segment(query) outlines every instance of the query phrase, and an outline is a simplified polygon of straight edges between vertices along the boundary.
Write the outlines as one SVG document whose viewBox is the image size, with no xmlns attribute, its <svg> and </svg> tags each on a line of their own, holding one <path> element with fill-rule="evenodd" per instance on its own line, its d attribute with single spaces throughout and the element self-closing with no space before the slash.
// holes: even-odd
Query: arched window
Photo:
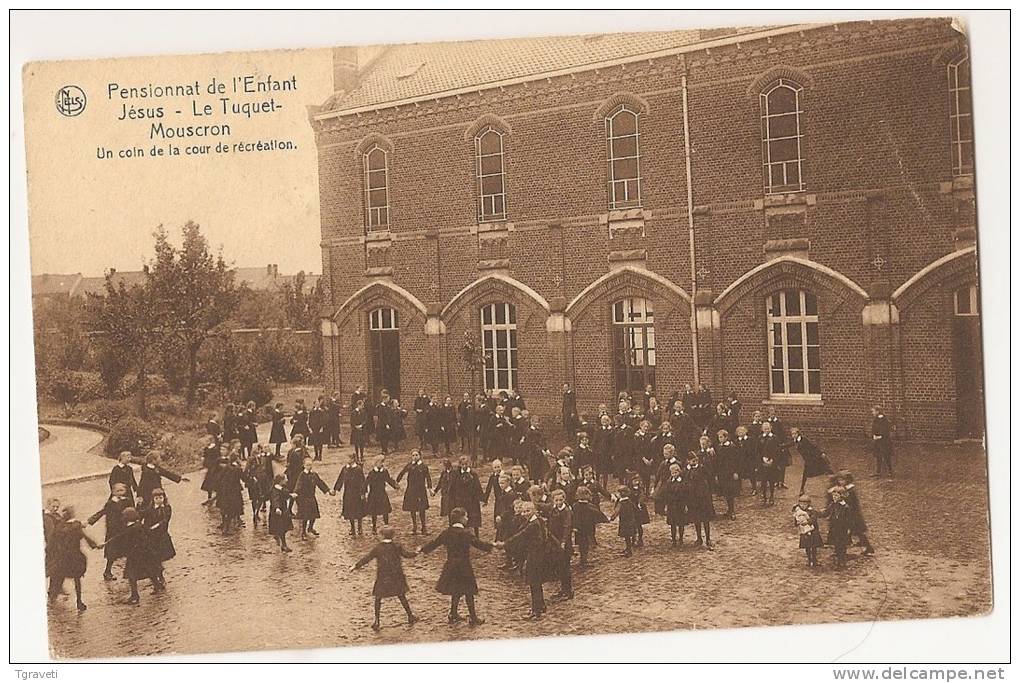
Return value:
<svg viewBox="0 0 1020 683">
<path fill-rule="evenodd" d="M 800 191 L 804 189 L 801 143 L 802 139 L 800 98 L 802 87 L 789 79 L 779 78 L 760 94 L 762 150 L 765 192 L 769 194 Z"/>
<path fill-rule="evenodd" d="M 821 397 L 821 379 L 819 329 L 819 320 L 816 295 L 800 290 L 782 290 L 766 298 L 770 376 L 770 394 L 774 396 Z"/>
<path fill-rule="evenodd" d="M 627 298 L 615 302 L 612 307 L 613 356 L 616 388 L 616 392 L 641 393 L 648 384 L 655 386 L 655 367 L 656 363 L 653 307 L 650 301 L 642 298 Z"/>
<path fill-rule="evenodd" d="M 506 219 L 506 202 L 504 168 L 504 155 L 503 134 L 491 127 L 486 127 L 475 137 L 478 185 L 478 212 L 479 222 L 502 220 Z"/>
<path fill-rule="evenodd" d="M 609 209 L 620 209 L 640 206 L 641 200 L 640 187 L 639 140 L 639 115 L 626 105 L 621 105 L 606 117 L 606 127 L 608 158 L 609 186 Z"/>
<path fill-rule="evenodd" d="M 493 303 L 483 306 L 480 311 L 483 353 L 485 358 L 484 373 L 484 383 L 486 391 L 511 391 L 517 388 L 518 354 L 516 312 L 515 305 L 508 303 Z"/>
<path fill-rule="evenodd" d="M 948 64 L 948 84 L 950 103 L 950 124 L 953 176 L 971 175 L 974 171 L 973 148 L 973 130 L 972 126 L 969 60 L 970 56 L 966 55 L 956 61 Z"/>
<path fill-rule="evenodd" d="M 388 156 L 387 151 L 376 144 L 364 153 L 366 229 L 367 232 L 387 229 L 389 225 L 388 182 Z"/>
<path fill-rule="evenodd" d="M 400 390 L 400 363 L 398 318 L 397 311 L 388 307 L 373 309 L 369 314 L 370 358 L 372 389 L 373 395 L 377 395 L 382 389 L 386 389 L 392 398 L 399 398 Z"/>
</svg>

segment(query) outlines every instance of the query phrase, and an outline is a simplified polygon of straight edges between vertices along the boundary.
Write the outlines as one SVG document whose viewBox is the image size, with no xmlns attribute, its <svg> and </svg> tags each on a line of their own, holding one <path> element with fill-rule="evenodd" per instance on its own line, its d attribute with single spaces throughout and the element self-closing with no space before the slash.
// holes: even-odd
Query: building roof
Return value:
<svg viewBox="0 0 1020 683">
<path fill-rule="evenodd" d="M 44 274 L 32 276 L 32 296 L 49 296 L 64 295 L 70 297 L 77 295 L 83 279 L 82 273 L 73 274 Z"/>
<path fill-rule="evenodd" d="M 76 296 L 86 296 L 89 294 L 104 295 L 106 291 L 105 286 L 106 276 L 100 277 L 86 277 L 82 279 L 82 284 L 78 291 L 73 294 Z M 134 285 L 140 285 L 144 283 L 145 277 L 144 271 L 114 271 L 112 275 L 115 286 L 122 284 L 129 289 Z"/>
<path fill-rule="evenodd" d="M 319 110 L 318 115 L 368 108 L 474 87 L 481 88 L 517 79 L 526 79 L 566 70 L 585 70 L 608 62 L 627 59 L 766 30 L 763 26 L 704 30 L 686 30 L 448 42 L 400 44 L 389 46 L 362 69 L 357 87 L 347 92 L 338 92 Z"/>
<path fill-rule="evenodd" d="M 104 295 L 106 277 L 84 277 L 78 274 L 44 274 L 32 276 L 32 296 L 39 297 L 62 295 L 70 297 L 85 296 L 89 294 Z M 255 267 L 235 268 L 235 283 L 246 284 L 249 289 L 275 291 L 285 282 L 292 282 L 296 275 L 280 275 L 275 264 L 264 267 Z M 115 285 L 122 283 L 127 287 L 144 282 L 145 272 L 141 271 L 114 271 L 113 276 Z M 316 286 L 321 276 L 305 272 L 304 286 L 307 291 Z"/>
</svg>

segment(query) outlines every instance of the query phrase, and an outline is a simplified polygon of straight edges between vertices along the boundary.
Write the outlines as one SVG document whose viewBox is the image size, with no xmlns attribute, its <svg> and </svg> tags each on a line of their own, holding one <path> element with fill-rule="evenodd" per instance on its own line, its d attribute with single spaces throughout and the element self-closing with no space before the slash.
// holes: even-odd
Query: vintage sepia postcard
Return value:
<svg viewBox="0 0 1020 683">
<path fill-rule="evenodd" d="M 47 616 L 50 653 L 58 660 L 983 616 L 993 609 L 983 355 L 970 45 L 965 24 L 951 17 L 917 17 L 553 36 L 31 63 L 22 67 L 42 519 L 35 590 Z M 783 658 L 813 660 L 792 644 Z"/>
</svg>

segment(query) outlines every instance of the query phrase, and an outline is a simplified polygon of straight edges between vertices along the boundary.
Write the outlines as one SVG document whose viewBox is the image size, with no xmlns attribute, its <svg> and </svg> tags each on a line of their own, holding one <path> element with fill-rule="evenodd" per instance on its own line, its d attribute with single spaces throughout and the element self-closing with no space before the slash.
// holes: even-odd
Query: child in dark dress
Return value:
<svg viewBox="0 0 1020 683">
<path fill-rule="evenodd" d="M 366 475 L 366 499 L 365 514 L 371 516 L 373 534 L 377 533 L 377 518 L 381 516 L 384 525 L 388 525 L 389 517 L 392 507 L 386 489 L 386 485 L 398 490 L 400 489 L 385 466 L 385 457 L 381 455 L 375 459 L 373 468 Z"/>
<path fill-rule="evenodd" d="M 341 468 L 334 486 L 333 490 L 338 493 L 342 492 L 342 505 L 341 516 L 350 522 L 350 536 L 362 534 L 362 520 L 365 514 L 366 478 L 360 462 L 357 458 L 356 453 L 351 453 L 348 464 Z"/>
<path fill-rule="evenodd" d="M 83 601 L 81 579 L 86 572 L 87 560 L 81 549 L 82 539 L 93 549 L 98 548 L 97 544 L 84 530 L 84 525 L 74 517 L 74 509 L 68 506 L 60 511 L 60 516 L 51 529 L 46 556 L 46 572 L 49 579 L 48 597 L 51 602 L 62 592 L 63 584 L 67 578 L 73 579 L 75 589 L 77 608 L 80 613 L 88 608 Z"/>
<path fill-rule="evenodd" d="M 412 535 L 417 535 L 419 520 L 422 534 L 427 533 L 426 524 L 426 511 L 429 507 L 428 499 L 432 485 L 432 480 L 428 466 L 423 461 L 420 449 L 414 448 L 411 452 L 411 459 L 399 472 L 396 479 L 398 485 L 406 475 L 407 484 L 401 508 L 412 515 Z"/>
<path fill-rule="evenodd" d="M 103 578 L 107 581 L 115 580 L 112 570 L 114 561 L 124 556 L 123 544 L 119 538 L 124 529 L 125 523 L 123 519 L 123 514 L 125 510 L 132 507 L 132 502 L 127 494 L 127 487 L 123 484 L 115 484 L 112 489 L 111 495 L 104 505 L 105 506 L 87 519 L 88 526 L 92 526 L 101 518 L 105 517 L 106 521 L 105 540 L 103 545 L 106 562 Z"/>
<path fill-rule="evenodd" d="M 133 497 L 138 490 L 138 485 L 131 463 L 132 456 L 130 451 L 122 451 L 118 457 L 118 464 L 113 467 L 109 476 L 109 484 L 111 491 L 115 484 L 121 483 L 127 486 L 127 496 L 133 500 Z"/>
<path fill-rule="evenodd" d="M 688 456 L 688 464 L 685 478 L 686 493 L 687 520 L 694 523 L 697 535 L 696 544 L 709 550 L 713 550 L 710 533 L 710 522 L 715 516 L 712 494 L 712 483 L 710 470 L 701 462 L 697 454 L 691 452 Z"/>
<path fill-rule="evenodd" d="M 643 488 L 643 478 L 638 474 L 633 474 L 630 479 L 630 498 L 637 509 L 637 524 L 635 545 L 638 547 L 643 547 L 643 525 L 650 523 L 650 517 L 645 500 Z"/>
<path fill-rule="evenodd" d="M 846 499 L 846 489 L 841 486 L 835 486 L 828 490 L 831 501 L 823 515 L 829 519 L 829 530 L 826 543 L 834 549 L 835 557 L 835 567 L 840 568 L 846 568 L 846 551 L 850 544 L 851 529 L 853 513 Z"/>
<path fill-rule="evenodd" d="M 625 549 L 623 553 L 623 557 L 631 557 L 639 528 L 638 517 L 639 513 L 636 502 L 631 499 L 631 489 L 626 486 L 622 486 L 618 489 L 614 511 L 609 521 L 619 520 L 618 535 L 625 540 Z"/>
<path fill-rule="evenodd" d="M 572 519 L 573 527 L 576 532 L 575 537 L 580 556 L 579 567 L 584 568 L 590 567 L 589 558 L 590 549 L 594 546 L 596 529 L 597 525 L 608 522 L 608 519 L 597 506 L 592 503 L 592 491 L 586 486 L 582 485 L 577 488 L 575 495 L 576 500 L 572 508 Z"/>
<path fill-rule="evenodd" d="M 287 477 L 283 474 L 277 474 L 274 479 L 273 485 L 269 492 L 269 515 L 268 526 L 270 533 L 283 552 L 291 552 L 286 540 L 286 534 L 293 529 L 292 519 L 293 513 L 292 509 L 293 501 L 296 496 L 286 487 Z"/>
<path fill-rule="evenodd" d="M 474 534 L 465 528 L 468 516 L 467 512 L 461 508 L 454 508 L 449 515 L 451 525 L 431 541 L 417 550 L 422 553 L 428 554 L 440 546 L 445 546 L 447 550 L 447 558 L 436 586 L 438 592 L 451 597 L 448 619 L 451 624 L 462 620 L 458 612 L 460 600 L 464 597 L 469 613 L 469 625 L 481 625 L 484 621 L 478 617 L 474 598 L 478 591 L 478 587 L 473 570 L 470 557 L 470 548 L 473 547 L 488 553 L 495 547 L 501 547 L 502 543 L 491 544 L 476 538 Z"/>
<path fill-rule="evenodd" d="M 853 476 L 848 470 L 841 470 L 837 476 L 838 484 L 844 487 L 846 500 L 851 510 L 852 515 L 851 526 L 851 535 L 857 537 L 858 544 L 864 547 L 863 556 L 873 556 L 875 552 L 868 538 L 868 528 L 864 518 L 860 500 L 857 491 Z"/>
<path fill-rule="evenodd" d="M 351 572 L 364 566 L 374 559 L 377 564 L 376 580 L 373 587 L 374 605 L 374 621 L 371 627 L 376 631 L 380 630 L 380 616 L 382 600 L 388 597 L 397 597 L 406 613 L 409 626 L 418 620 L 412 612 L 406 596 L 408 586 L 402 567 L 401 558 L 412 558 L 416 556 L 416 551 L 403 548 L 401 544 L 394 541 L 395 529 L 387 525 L 380 530 L 381 542 L 377 544 L 365 555 L 349 568 Z"/>
<path fill-rule="evenodd" d="M 155 581 L 162 586 L 165 586 L 162 563 L 168 561 L 176 556 L 176 551 L 169 532 L 169 525 L 172 515 L 172 508 L 169 503 L 165 491 L 157 489 L 152 492 L 152 503 L 140 511 L 152 558 L 155 575 Z"/>
<path fill-rule="evenodd" d="M 672 547 L 683 546 L 684 529 L 687 522 L 686 515 L 687 486 L 683 475 L 684 471 L 678 462 L 670 464 L 667 476 L 656 488 L 656 492 L 659 497 L 657 503 L 661 504 L 666 516 L 666 522 L 670 526 Z"/>
<path fill-rule="evenodd" d="M 306 457 L 304 461 L 304 469 L 298 476 L 295 487 L 298 520 L 301 520 L 301 539 L 305 541 L 308 533 L 318 537 L 318 533 L 314 528 L 314 523 L 320 516 L 319 507 L 316 496 L 317 489 L 332 496 L 336 495 L 314 470 L 314 459 Z"/>
<path fill-rule="evenodd" d="M 450 489 L 453 477 L 453 469 L 451 460 L 445 457 L 442 462 L 443 468 L 432 492 L 434 494 L 441 493 L 440 508 L 440 516 L 445 517 L 449 515 L 451 507 Z"/>
<path fill-rule="evenodd" d="M 819 566 L 817 559 L 817 549 L 823 545 L 818 522 L 819 514 L 812 506 L 810 497 L 806 495 L 801 495 L 798 500 L 798 504 L 793 507 L 792 512 L 799 536 L 799 547 L 805 550 L 808 566 L 813 567 Z"/>
</svg>

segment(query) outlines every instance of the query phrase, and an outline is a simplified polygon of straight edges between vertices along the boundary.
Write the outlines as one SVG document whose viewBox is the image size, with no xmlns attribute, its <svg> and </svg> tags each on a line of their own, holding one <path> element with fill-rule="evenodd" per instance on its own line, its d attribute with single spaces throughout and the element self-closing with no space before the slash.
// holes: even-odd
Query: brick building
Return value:
<svg viewBox="0 0 1020 683">
<path fill-rule="evenodd" d="M 650 382 L 660 397 L 701 381 L 719 397 L 734 391 L 749 411 L 772 404 L 785 418 L 828 433 L 862 434 L 872 402 L 885 406 L 901 436 L 949 439 L 984 432 L 967 39 L 948 19 L 913 19 L 839 24 L 406 45 L 334 51 L 335 96 L 309 114 L 318 146 L 324 284 L 329 305 L 323 316 L 324 384 L 347 394 L 359 383 L 389 388 L 408 402 L 420 388 L 457 395 L 473 386 L 519 389 L 538 414 L 558 415 L 562 383 L 574 384 L 582 411 Z M 484 347 L 491 359 L 474 380 L 462 356 L 466 336 Z"/>
</svg>

